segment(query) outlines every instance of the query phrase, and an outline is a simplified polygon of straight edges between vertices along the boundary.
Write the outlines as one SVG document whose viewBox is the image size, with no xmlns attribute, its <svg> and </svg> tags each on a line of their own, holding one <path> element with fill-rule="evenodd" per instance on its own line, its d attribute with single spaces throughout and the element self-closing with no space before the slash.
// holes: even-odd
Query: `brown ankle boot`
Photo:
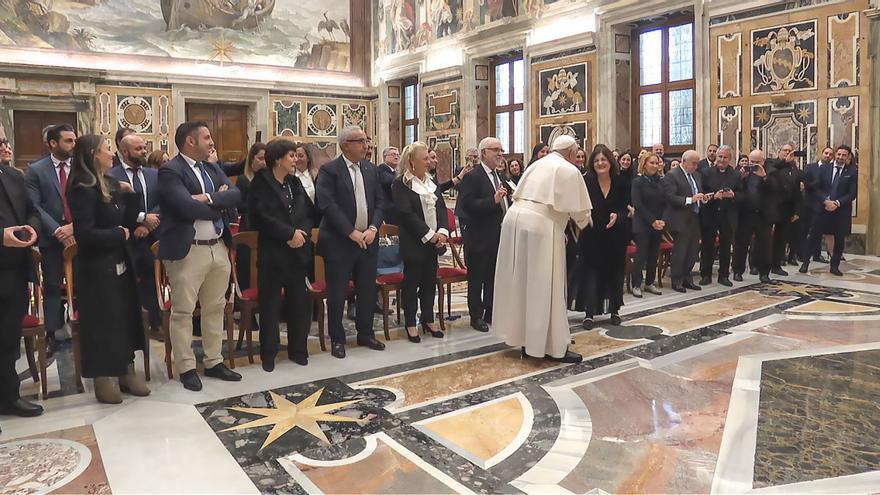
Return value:
<svg viewBox="0 0 880 495">
<path fill-rule="evenodd" d="M 96 377 L 94 380 L 95 396 L 98 401 L 102 403 L 113 404 L 117 404 L 122 403 L 122 399 L 119 388 L 117 379 L 114 377 Z"/>
<path fill-rule="evenodd" d="M 134 364 L 131 362 L 128 366 L 127 375 L 123 376 L 119 378 L 119 387 L 122 392 L 137 396 L 148 396 L 151 391 L 147 386 L 144 379 L 139 376 L 135 373 Z"/>
</svg>

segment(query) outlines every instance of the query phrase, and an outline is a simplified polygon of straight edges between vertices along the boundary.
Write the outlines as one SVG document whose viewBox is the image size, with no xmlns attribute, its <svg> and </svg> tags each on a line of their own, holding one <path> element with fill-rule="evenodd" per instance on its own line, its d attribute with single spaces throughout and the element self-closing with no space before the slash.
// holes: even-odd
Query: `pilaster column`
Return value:
<svg viewBox="0 0 880 495">
<path fill-rule="evenodd" d="M 617 126 L 617 110 L 616 106 L 617 84 L 615 57 L 615 34 L 613 26 L 601 18 L 597 20 L 597 29 L 595 35 L 595 42 L 597 50 L 597 61 L 595 70 L 597 71 L 596 106 L 596 143 L 603 143 L 614 149 L 618 140 L 615 134 L 615 130 Z M 591 150 L 586 150 L 588 155 Z"/>
<path fill-rule="evenodd" d="M 866 234 L 866 254 L 880 255 L 880 196 L 876 195 L 880 188 L 880 143 L 875 139 L 868 139 L 872 149 L 869 153 L 863 152 L 862 157 L 870 157 L 867 161 L 863 158 L 859 173 L 868 174 L 868 184 L 867 191 L 870 197 L 860 200 L 869 202 L 869 211 Z M 868 85 L 870 90 L 869 99 L 869 130 L 875 138 L 880 130 L 880 1 L 876 1 L 874 8 L 865 12 L 868 19 L 868 28 L 867 47 L 871 70 Z"/>
</svg>

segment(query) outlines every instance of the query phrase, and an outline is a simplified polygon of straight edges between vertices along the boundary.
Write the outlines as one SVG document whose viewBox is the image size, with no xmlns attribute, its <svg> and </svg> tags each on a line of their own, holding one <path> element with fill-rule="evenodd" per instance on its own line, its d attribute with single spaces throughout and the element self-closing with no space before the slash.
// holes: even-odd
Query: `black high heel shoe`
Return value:
<svg viewBox="0 0 880 495">
<path fill-rule="evenodd" d="M 426 323 L 422 323 L 422 327 L 423 333 L 430 333 L 432 337 L 437 338 L 444 338 L 444 334 L 442 331 L 438 331 L 432 330 L 428 324 Z"/>
<path fill-rule="evenodd" d="M 407 336 L 408 340 L 413 343 L 419 343 L 421 342 L 421 338 L 418 334 L 418 330 L 416 328 L 416 335 L 414 336 L 410 335 L 409 332 L 409 328 L 412 328 L 410 327 L 405 327 L 405 329 Z"/>
</svg>

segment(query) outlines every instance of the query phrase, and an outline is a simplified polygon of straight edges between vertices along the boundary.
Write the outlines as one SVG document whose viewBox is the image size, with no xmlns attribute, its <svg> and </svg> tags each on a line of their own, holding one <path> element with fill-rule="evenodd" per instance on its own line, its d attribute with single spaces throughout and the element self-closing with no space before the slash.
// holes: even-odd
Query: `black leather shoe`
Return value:
<svg viewBox="0 0 880 495">
<path fill-rule="evenodd" d="M 590 317 L 585 317 L 582 321 L 582 327 L 586 330 L 591 330 L 594 326 L 594 322 L 592 318 Z"/>
<path fill-rule="evenodd" d="M 784 270 L 780 267 L 781 268 L 775 268 L 771 270 L 771 274 L 772 273 L 779 276 L 786 276 L 790 275 Z"/>
<path fill-rule="evenodd" d="M 490 328 L 486 322 L 481 319 L 472 319 L 470 324 L 472 328 L 480 332 L 488 332 Z"/>
<path fill-rule="evenodd" d="M 200 379 L 195 369 L 187 371 L 181 374 L 179 378 L 184 387 L 188 390 L 194 391 L 198 391 L 202 390 L 202 384 Z"/>
<path fill-rule="evenodd" d="M 224 381 L 240 381 L 242 377 L 240 374 L 231 370 L 223 363 L 220 363 L 212 367 L 205 369 L 204 374 L 206 376 L 220 379 Z"/>
<path fill-rule="evenodd" d="M 381 351 L 385 349 L 385 344 L 379 341 L 375 337 L 369 336 L 371 337 L 357 337 L 357 344 L 360 346 L 367 347 L 373 350 Z"/>
<path fill-rule="evenodd" d="M 837 267 L 833 267 L 830 269 L 830 273 L 836 276 L 843 276 L 843 273 Z"/>
<path fill-rule="evenodd" d="M 821 255 L 817 256 L 814 256 L 812 260 L 816 262 L 825 263 L 829 263 L 829 259 Z"/>
<path fill-rule="evenodd" d="M 307 356 L 303 356 L 297 355 L 299 356 L 289 356 L 289 359 L 299 365 L 303 366 L 307 366 L 308 364 L 308 358 Z"/>
<path fill-rule="evenodd" d="M 545 355 L 544 359 L 547 360 L 557 362 L 574 364 L 582 362 L 583 358 L 582 355 L 567 350 L 564 356 L 560 358 L 556 358 L 548 355 Z"/>
<path fill-rule="evenodd" d="M 261 365 L 263 370 L 267 372 L 272 372 L 275 367 L 275 361 L 274 363 L 275 356 L 264 356 L 266 357 L 261 356 Z"/>
<path fill-rule="evenodd" d="M 706 286 L 711 284 L 711 277 L 707 276 L 701 277 L 701 280 L 699 281 L 699 285 L 702 286 Z"/>
<path fill-rule="evenodd" d="M 742 282 L 743 280 L 742 274 L 738 273 L 734 273 L 733 278 L 733 280 L 738 282 Z"/>
<path fill-rule="evenodd" d="M 732 282 L 726 277 L 719 277 L 718 282 L 718 284 L 722 285 L 726 287 L 732 287 Z"/>
<path fill-rule="evenodd" d="M 684 293 L 686 293 L 686 291 L 685 287 L 681 284 L 673 284 L 672 287 L 673 290 L 677 292 Z"/>
<path fill-rule="evenodd" d="M 804 273 L 808 273 L 809 268 L 809 264 L 807 263 L 803 263 L 799 269 L 798 272 L 803 274 Z"/>
<path fill-rule="evenodd" d="M 332 356 L 343 360 L 346 356 L 345 343 L 331 343 L 331 354 Z"/>
<path fill-rule="evenodd" d="M 42 406 L 20 399 L 10 402 L 4 402 L 0 407 L 0 415 L 12 415 L 22 417 L 35 417 L 40 415 L 44 412 Z"/>
<path fill-rule="evenodd" d="M 770 275 L 763 274 L 761 275 L 760 275 L 759 279 L 761 283 L 771 283 L 772 281 L 769 276 Z"/>
<path fill-rule="evenodd" d="M 703 288 L 698 285 L 694 284 L 692 281 L 688 280 L 681 284 L 684 288 L 692 290 L 696 290 L 698 291 L 702 289 Z"/>
<path fill-rule="evenodd" d="M 617 314 L 612 314 L 610 318 L 609 323 L 614 326 L 619 326 L 621 323 L 621 319 L 619 315 Z"/>
<path fill-rule="evenodd" d="M 759 270 L 756 268 L 752 267 L 751 269 L 750 267 L 750 275 L 757 275 L 759 274 Z"/>
</svg>

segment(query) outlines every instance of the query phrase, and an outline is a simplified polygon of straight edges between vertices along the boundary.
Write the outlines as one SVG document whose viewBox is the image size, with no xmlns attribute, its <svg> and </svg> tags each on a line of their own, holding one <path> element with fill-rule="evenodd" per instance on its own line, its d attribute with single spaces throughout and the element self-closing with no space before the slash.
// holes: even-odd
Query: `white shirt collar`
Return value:
<svg viewBox="0 0 880 495">
<path fill-rule="evenodd" d="M 351 161 L 343 154 L 340 156 L 342 156 L 346 164 L 346 166 L 350 169 L 353 165 L 357 165 L 355 163 Z"/>
<path fill-rule="evenodd" d="M 493 175 L 494 174 L 494 170 L 489 168 L 485 164 L 481 162 L 481 164 L 485 172 L 489 175 Z"/>
<path fill-rule="evenodd" d="M 180 153 L 180 155 L 187 163 L 193 169 L 196 165 L 197 161 L 182 153 Z"/>
<path fill-rule="evenodd" d="M 55 169 L 56 168 L 57 169 L 59 165 L 62 161 L 57 158 L 52 154 L 50 154 L 50 157 L 53 163 Z M 66 163 L 66 167 L 70 167 L 71 166 L 70 161 L 70 159 L 68 159 L 64 161 Z"/>
</svg>

